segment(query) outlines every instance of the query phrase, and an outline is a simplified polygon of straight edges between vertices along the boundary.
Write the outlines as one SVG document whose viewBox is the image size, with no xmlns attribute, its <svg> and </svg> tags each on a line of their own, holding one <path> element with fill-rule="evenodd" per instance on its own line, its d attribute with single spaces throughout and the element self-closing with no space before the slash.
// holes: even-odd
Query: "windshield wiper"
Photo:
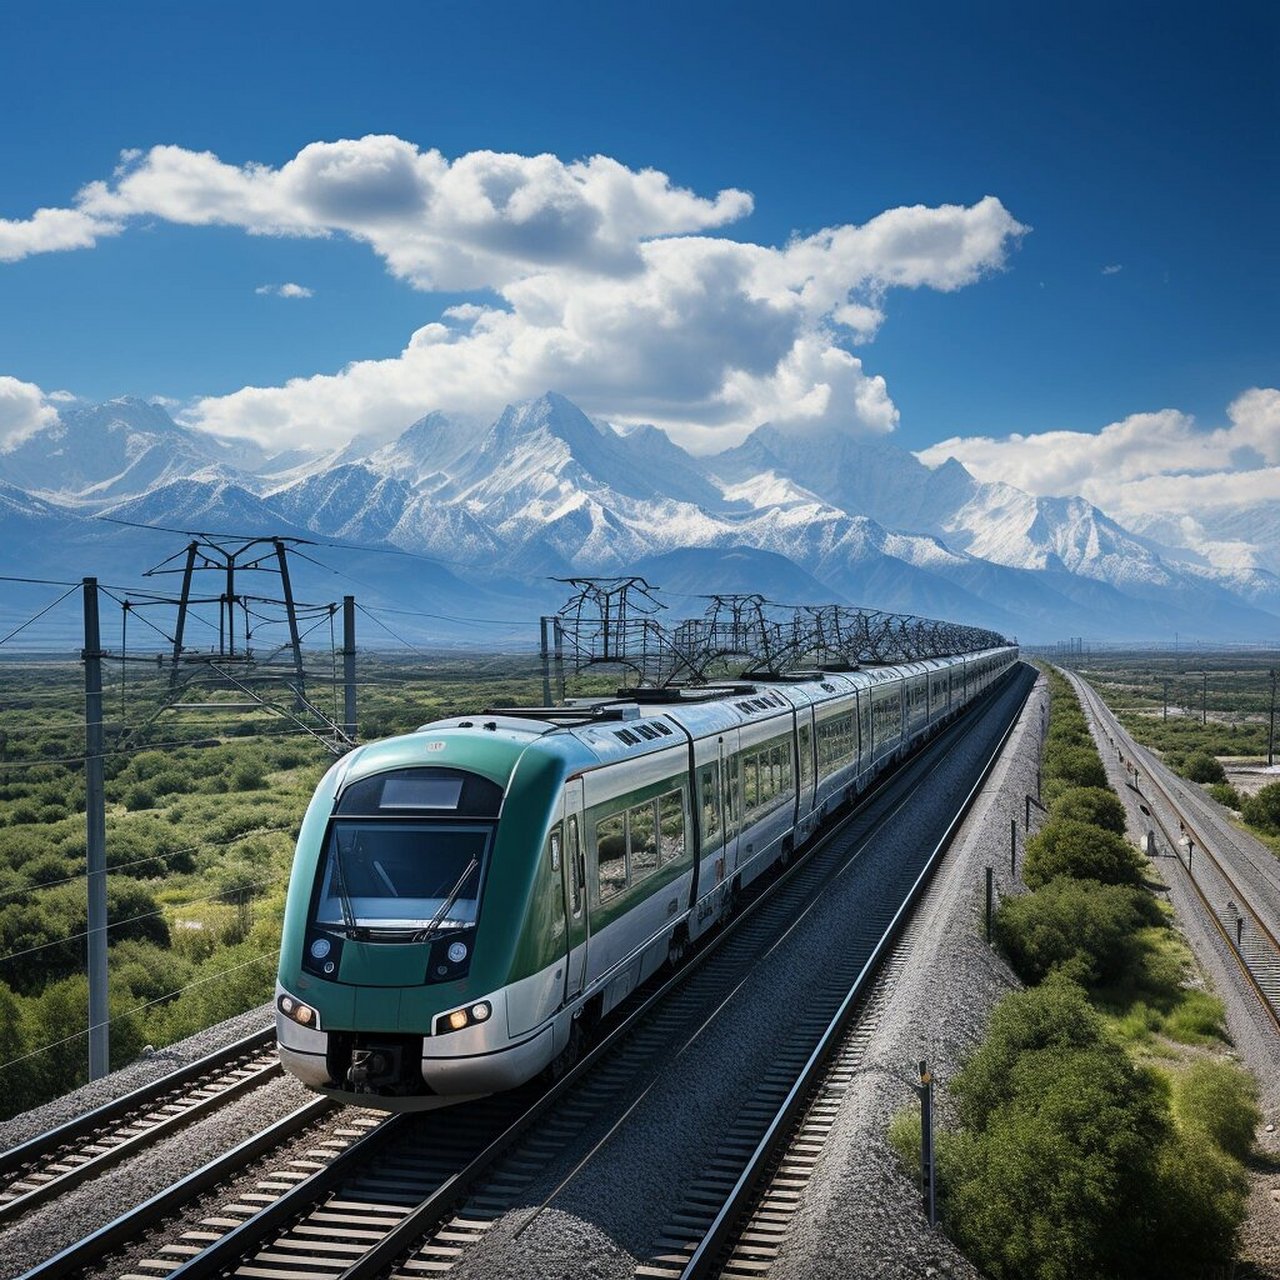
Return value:
<svg viewBox="0 0 1280 1280">
<path fill-rule="evenodd" d="M 479 858 L 473 856 L 449 894 L 426 926 L 414 933 L 412 941 L 419 942 L 429 939 L 434 933 L 436 929 L 445 918 L 459 896 L 462 889 L 474 870 L 479 866 Z"/>
<path fill-rule="evenodd" d="M 338 892 L 346 936 L 354 940 L 359 938 L 363 932 L 360 928 L 348 890 L 342 854 L 341 836 L 335 835 L 333 848 L 335 875 L 335 884 Z"/>
</svg>

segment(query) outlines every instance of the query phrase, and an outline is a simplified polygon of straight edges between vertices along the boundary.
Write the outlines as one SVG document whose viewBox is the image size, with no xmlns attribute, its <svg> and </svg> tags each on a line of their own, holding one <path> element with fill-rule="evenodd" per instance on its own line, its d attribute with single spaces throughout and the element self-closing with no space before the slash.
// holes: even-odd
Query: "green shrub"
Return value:
<svg viewBox="0 0 1280 1280">
<path fill-rule="evenodd" d="M 1228 808 L 1238 811 L 1242 810 L 1243 800 L 1240 792 L 1230 783 L 1221 782 L 1209 784 L 1208 791 L 1211 797 L 1220 804 Z"/>
<path fill-rule="evenodd" d="M 1108 784 L 1105 770 L 1096 750 L 1091 746 L 1065 746 L 1059 748 L 1050 743 L 1045 752 L 1044 761 L 1045 772 L 1048 776 L 1078 787 L 1089 787 L 1106 788 Z"/>
<path fill-rule="evenodd" d="M 1089 823 L 1123 836 L 1126 830 L 1126 817 L 1123 804 L 1110 788 L 1084 787 L 1074 787 L 1057 796 L 1051 806 L 1051 817 L 1067 819 Z"/>
<path fill-rule="evenodd" d="M 958 1105 L 961 1120 L 968 1129 L 983 1130 L 989 1117 L 1007 1098 L 1009 1076 L 1020 1056 L 1045 1051 L 1057 1054 L 1095 1045 L 1104 1039 L 1102 1023 L 1079 985 L 1056 975 L 1038 987 L 1006 996 L 994 1009 L 986 1037 L 952 1083 L 951 1092 Z"/>
<path fill-rule="evenodd" d="M 1156 901 L 1143 890 L 1124 885 L 1108 884 L 1062 876 L 1054 879 L 1032 893 L 1003 900 L 994 920 L 996 938 L 1020 976 L 1030 984 L 1041 982 L 1052 970 L 1060 970 L 1076 981 L 1089 985 L 1114 980 L 1133 961 L 1137 948 L 1136 932 L 1143 926 L 1158 923 L 1162 918 Z"/>
<path fill-rule="evenodd" d="M 1227 780 L 1225 770 L 1217 758 L 1205 752 L 1195 752 L 1187 757 L 1180 771 L 1188 780 L 1199 783 L 1223 783 Z"/>
<path fill-rule="evenodd" d="M 1038 888 L 1059 875 L 1094 880 L 1107 884 L 1142 884 L 1142 863 L 1138 852 L 1121 836 L 1091 824 L 1064 818 L 1052 820 L 1027 841 L 1024 878 L 1029 887 Z"/>
<path fill-rule="evenodd" d="M 1201 1130 L 1223 1151 L 1241 1161 L 1248 1159 L 1253 1147 L 1255 1129 L 1263 1118 L 1258 1106 L 1258 1088 L 1252 1077 L 1232 1064 L 1222 1061 L 1202 1059 L 1177 1078 L 1174 1093 L 1175 1109 L 1184 1126 Z"/>
<path fill-rule="evenodd" d="M 1193 1280 L 1209 1275 L 1231 1274 L 1230 1265 L 1238 1246 L 1238 1233 L 1247 1213 L 1248 1179 L 1242 1167 L 1213 1144 L 1202 1131 L 1192 1130 L 1172 1133 L 1159 1149 L 1156 1173 L 1149 1198 L 1150 1230 L 1138 1236 L 1146 1269 L 1138 1274 Z"/>
<path fill-rule="evenodd" d="M 1122 1050 L 1100 1041 L 1088 1047 L 1024 1053 L 1004 1081 L 1003 1096 L 981 1133 L 941 1144 L 948 1225 L 972 1260 L 994 1277 L 1033 1277 L 1037 1280 L 1077 1280 L 1082 1276 L 1133 1277 L 1150 1275 L 1134 1238 L 1141 1230 L 1157 1169 L 1157 1155 L 1169 1127 L 1162 1091 L 1149 1075 L 1133 1069 Z"/>
<path fill-rule="evenodd" d="M 1239 1165 L 1219 1148 L 1206 1126 L 1174 1124 L 1164 1083 L 1154 1073 L 1133 1067 L 1122 1047 L 1108 1037 L 1080 987 L 1055 975 L 1039 987 L 1006 997 L 995 1009 L 988 1036 L 951 1086 L 965 1128 L 939 1136 L 939 1175 L 948 1228 L 972 1260 L 995 1280 L 1075 1280 L 1079 1277 L 1144 1280 L 1152 1275 L 1187 1280 L 1230 1262 L 1244 1213 L 1247 1184 Z M 1186 1105 L 1204 1109 L 1236 1144 L 1242 1131 L 1240 1086 L 1215 1078 L 1197 1079 Z M 905 1126 L 894 1125 L 895 1148 L 906 1144 Z"/>
<path fill-rule="evenodd" d="M 1242 815 L 1246 823 L 1270 834 L 1280 834 L 1280 782 L 1267 784 L 1253 796 L 1245 798 L 1242 805 Z"/>
</svg>

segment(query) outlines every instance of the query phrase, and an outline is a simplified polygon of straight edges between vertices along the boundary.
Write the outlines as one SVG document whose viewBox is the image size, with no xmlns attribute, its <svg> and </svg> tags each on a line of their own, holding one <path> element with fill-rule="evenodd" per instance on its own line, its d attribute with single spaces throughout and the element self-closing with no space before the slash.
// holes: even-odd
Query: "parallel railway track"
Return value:
<svg viewBox="0 0 1280 1280">
<path fill-rule="evenodd" d="M 192 1217 L 163 1239 L 141 1218 L 117 1229 L 94 1261 L 87 1250 L 33 1269 L 24 1280 L 93 1272 L 105 1252 L 127 1249 L 128 1264 L 115 1274 L 139 1278 L 235 1275 L 271 1280 L 293 1277 L 416 1277 L 448 1270 L 484 1239 L 494 1223 L 523 1205 L 546 1168 L 600 1126 L 607 1130 L 545 1202 L 552 1203 L 564 1184 L 581 1173 L 644 1099 L 661 1062 L 676 1060 L 738 993 L 830 886 L 865 851 L 880 822 L 904 806 L 965 732 L 995 720 L 994 704 L 983 704 L 987 714 L 965 716 L 886 781 L 870 800 L 817 842 L 765 891 L 750 895 L 742 911 L 679 971 L 634 996 L 604 1038 L 570 1074 L 546 1092 L 530 1087 L 477 1104 L 381 1121 L 344 1148 L 296 1154 L 260 1180 L 258 1189 Z M 901 884 L 884 910 L 868 911 L 845 957 L 826 974 L 804 1038 L 789 1045 L 716 1154 L 713 1169 L 695 1183 L 706 1227 L 676 1217 L 676 1274 L 704 1275 L 719 1262 L 782 1140 L 802 1110 L 827 1059 L 838 1050 L 839 1028 L 850 1021 L 961 816 L 957 816 L 941 842 L 910 868 L 900 868 Z M 1031 682 L 1025 674 L 996 697 L 1010 726 Z M 233 1175 L 227 1169 L 206 1174 L 202 1190 Z M 176 1213 L 171 1199 L 156 1217 Z"/>
<path fill-rule="evenodd" d="M 1153 831 L 1159 830 L 1168 853 L 1176 857 L 1186 871 L 1198 899 L 1273 1028 L 1280 1033 L 1280 862 L 1267 850 L 1228 824 L 1196 790 L 1173 775 L 1149 752 L 1134 741 L 1087 682 L 1068 671 L 1068 677 L 1132 774 L 1130 785 L 1142 797 Z"/>
<path fill-rule="evenodd" d="M 100 1174 L 157 1141 L 280 1075 L 273 1028 L 267 1028 L 48 1132 L 0 1154 L 0 1226 Z"/>
</svg>

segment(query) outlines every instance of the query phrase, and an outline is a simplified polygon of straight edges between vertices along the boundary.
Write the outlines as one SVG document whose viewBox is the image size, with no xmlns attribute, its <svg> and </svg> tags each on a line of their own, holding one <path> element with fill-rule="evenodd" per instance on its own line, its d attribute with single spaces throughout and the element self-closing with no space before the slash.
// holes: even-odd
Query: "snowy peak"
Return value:
<svg viewBox="0 0 1280 1280">
<path fill-rule="evenodd" d="M 228 451 L 211 437 L 182 428 L 162 407 L 130 396 L 100 404 L 63 411 L 56 422 L 30 436 L 8 451 L 0 452 L 0 477 L 23 488 L 87 505 L 98 505 L 141 492 L 210 465 L 223 465 Z"/>
</svg>

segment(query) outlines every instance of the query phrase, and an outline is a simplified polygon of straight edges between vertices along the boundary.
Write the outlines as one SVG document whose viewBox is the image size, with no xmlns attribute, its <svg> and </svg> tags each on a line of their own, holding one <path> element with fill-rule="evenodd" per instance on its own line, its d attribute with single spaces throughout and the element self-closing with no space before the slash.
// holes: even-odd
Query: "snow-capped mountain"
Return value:
<svg viewBox="0 0 1280 1280">
<path fill-rule="evenodd" d="M 1139 639 L 1180 632 L 1222 639 L 1271 639 L 1280 633 L 1280 579 L 1256 571 L 1229 575 L 1166 556 L 1150 532 L 1133 534 L 1081 498 L 1037 499 L 1009 485 L 980 483 L 954 459 L 934 469 L 884 439 L 861 440 L 829 429 L 798 435 L 763 425 L 737 448 L 695 459 L 652 426 L 621 432 L 589 418 L 560 394 L 549 394 L 508 408 L 491 424 L 431 412 L 387 445 L 358 441 L 330 454 L 266 457 L 179 426 L 160 407 L 129 399 L 75 411 L 0 456 L 0 517 L 8 530 L 87 511 L 139 524 L 208 532 L 283 533 L 410 553 L 449 568 L 448 578 L 434 578 L 432 608 L 459 609 L 469 591 L 542 598 L 548 576 L 640 572 L 682 594 L 750 589 L 793 602 L 820 598 L 972 622 L 1034 640 L 1072 634 Z"/>
</svg>

